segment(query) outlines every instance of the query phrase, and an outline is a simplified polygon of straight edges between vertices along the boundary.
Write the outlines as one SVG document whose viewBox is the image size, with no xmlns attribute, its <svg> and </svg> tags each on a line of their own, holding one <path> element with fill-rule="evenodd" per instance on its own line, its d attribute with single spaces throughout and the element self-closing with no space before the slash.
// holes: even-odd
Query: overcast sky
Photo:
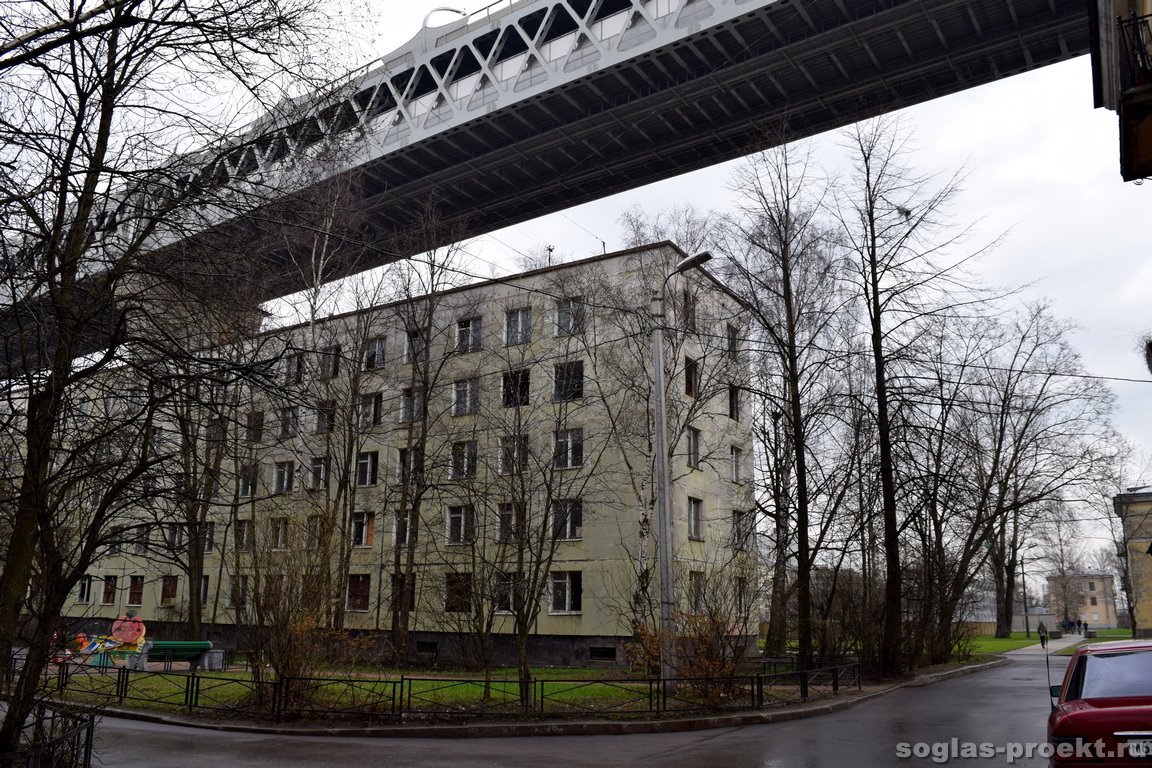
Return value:
<svg viewBox="0 0 1152 768">
<path fill-rule="evenodd" d="M 1119 401 L 1116 426 L 1152 457 L 1152 383 L 1137 348 L 1139 336 L 1152 328 L 1152 266 L 1147 237 L 1152 185 L 1123 184 L 1119 175 L 1117 118 L 1113 112 L 1093 109 L 1089 60 L 1084 57 L 904 110 L 901 120 L 913 131 L 917 170 L 949 173 L 963 166 L 968 170 L 964 190 L 954 210 L 958 224 L 977 222 L 972 246 L 1006 235 L 1001 245 L 984 260 L 981 272 L 988 285 L 1027 285 L 1026 297 L 1049 300 L 1057 316 L 1074 321 L 1080 329 L 1075 338 L 1089 374 L 1110 378 Z M 637 205 L 654 212 L 675 204 L 689 203 L 701 209 L 722 208 L 732 196 L 728 187 L 734 164 L 728 162 L 479 237 L 469 250 L 478 257 L 474 272 L 484 275 L 514 271 L 517 253 L 538 254 L 551 244 L 559 257 L 577 258 L 620 247 L 619 212 Z M 365 0 L 374 23 L 362 25 L 365 55 L 382 58 L 420 32 L 423 17 L 444 0 Z M 819 155 L 834 166 L 837 161 L 836 134 L 818 137 Z M 456 14 L 440 11 L 432 17 L 431 26 L 452 22 Z M 456 5 L 473 13 L 487 3 Z"/>
</svg>

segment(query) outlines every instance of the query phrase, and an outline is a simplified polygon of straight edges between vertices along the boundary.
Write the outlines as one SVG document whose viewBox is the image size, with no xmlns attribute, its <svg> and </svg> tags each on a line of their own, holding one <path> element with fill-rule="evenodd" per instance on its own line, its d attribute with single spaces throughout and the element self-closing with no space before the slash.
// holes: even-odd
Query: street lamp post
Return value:
<svg viewBox="0 0 1152 768">
<path fill-rule="evenodd" d="M 422 47 L 424 51 L 428 51 L 427 36 L 427 30 L 429 21 L 433 15 L 439 12 L 448 12 L 455 13 L 463 17 L 468 15 L 466 11 L 460 9 L 449 7 L 436 7 L 429 11 L 424 17 L 421 30 L 422 38 Z"/>
<path fill-rule="evenodd" d="M 663 329 L 665 314 L 666 290 L 668 282 L 674 275 L 681 274 L 710 260 L 713 256 L 708 252 L 703 252 L 680 261 L 672 271 L 666 275 L 659 290 L 653 292 L 651 309 L 652 319 L 652 344 L 654 431 L 656 510 L 659 528 L 658 553 L 660 644 L 661 651 L 660 676 L 662 683 L 672 680 L 676 674 L 674 659 L 674 628 L 675 594 L 672 569 L 673 553 L 673 519 L 670 494 L 670 480 L 667 451 Z"/>
</svg>

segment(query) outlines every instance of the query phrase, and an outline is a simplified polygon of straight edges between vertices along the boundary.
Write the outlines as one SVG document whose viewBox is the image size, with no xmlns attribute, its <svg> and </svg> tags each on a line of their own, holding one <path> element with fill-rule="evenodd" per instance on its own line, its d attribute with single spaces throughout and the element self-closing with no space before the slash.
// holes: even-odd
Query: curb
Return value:
<svg viewBox="0 0 1152 768">
<path fill-rule="evenodd" d="M 351 726 L 291 726 L 230 722 L 214 722 L 177 716 L 159 715 L 116 707 L 102 708 L 101 715 L 157 724 L 226 732 L 277 735 L 332 737 L 415 738 L 438 738 L 447 739 L 549 736 L 643 734 L 679 732 L 768 724 L 809 718 L 841 711 L 880 697 L 904 687 L 920 687 L 1010 664 L 1010 659 L 1002 657 L 993 661 L 921 676 L 878 690 L 839 700 L 795 706 L 774 710 L 656 720 L 618 721 L 558 721 L 424 725 L 403 724 L 359 727 Z"/>
</svg>

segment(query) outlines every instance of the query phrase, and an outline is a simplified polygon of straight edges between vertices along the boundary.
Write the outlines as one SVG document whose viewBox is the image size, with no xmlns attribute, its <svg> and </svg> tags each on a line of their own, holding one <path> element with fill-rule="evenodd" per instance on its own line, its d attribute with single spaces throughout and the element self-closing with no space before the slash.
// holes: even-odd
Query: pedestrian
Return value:
<svg viewBox="0 0 1152 768">
<path fill-rule="evenodd" d="M 1083 631 L 1082 628 L 1083 623 L 1081 619 L 1078 618 L 1076 621 L 1076 630 L 1077 634 L 1082 634 Z"/>
<path fill-rule="evenodd" d="M 1046 649 L 1048 641 L 1048 631 L 1044 622 L 1040 621 L 1037 629 L 1037 633 L 1039 638 L 1042 649 Z"/>
</svg>

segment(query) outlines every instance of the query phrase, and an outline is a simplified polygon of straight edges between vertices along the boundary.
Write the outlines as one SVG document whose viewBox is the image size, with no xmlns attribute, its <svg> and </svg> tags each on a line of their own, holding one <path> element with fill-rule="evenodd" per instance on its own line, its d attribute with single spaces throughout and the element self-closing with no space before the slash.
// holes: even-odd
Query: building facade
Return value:
<svg viewBox="0 0 1152 768">
<path fill-rule="evenodd" d="M 676 591 L 682 612 L 702 611 L 704 602 L 728 601 L 733 616 L 754 616 L 752 453 L 743 386 L 745 371 L 740 301 L 703 269 L 669 277 L 684 253 L 667 242 L 469 285 L 450 285 L 451 269 L 412 266 L 383 303 L 361 295 L 358 309 L 266 332 L 222 352 L 245 374 L 200 384 L 190 410 L 158 417 L 151 441 L 167 472 L 150 480 L 164 491 L 136 516 L 83 580 L 66 614 L 95 625 L 131 610 L 178 634 L 196 611 L 211 637 L 244 647 L 246 627 L 335 628 L 394 638 L 400 627 L 417 652 L 443 658 L 473 653 L 468 644 L 491 642 L 508 649 L 517 630 L 530 633 L 537 658 L 567 663 L 623 660 L 623 642 L 656 611 L 656 536 L 652 454 L 651 297 L 666 288 L 665 344 Z"/>
<path fill-rule="evenodd" d="M 1115 628 L 1119 626 L 1115 580 L 1112 574 L 1086 572 L 1060 576 L 1047 576 L 1047 583 L 1050 613 L 1058 620 L 1084 621 L 1092 628 Z"/>
<path fill-rule="evenodd" d="M 1123 524 L 1133 614 L 1130 618 L 1138 636 L 1146 637 L 1152 634 L 1152 487 L 1129 488 L 1126 493 L 1116 495 L 1113 500 L 1114 507 Z"/>
</svg>

